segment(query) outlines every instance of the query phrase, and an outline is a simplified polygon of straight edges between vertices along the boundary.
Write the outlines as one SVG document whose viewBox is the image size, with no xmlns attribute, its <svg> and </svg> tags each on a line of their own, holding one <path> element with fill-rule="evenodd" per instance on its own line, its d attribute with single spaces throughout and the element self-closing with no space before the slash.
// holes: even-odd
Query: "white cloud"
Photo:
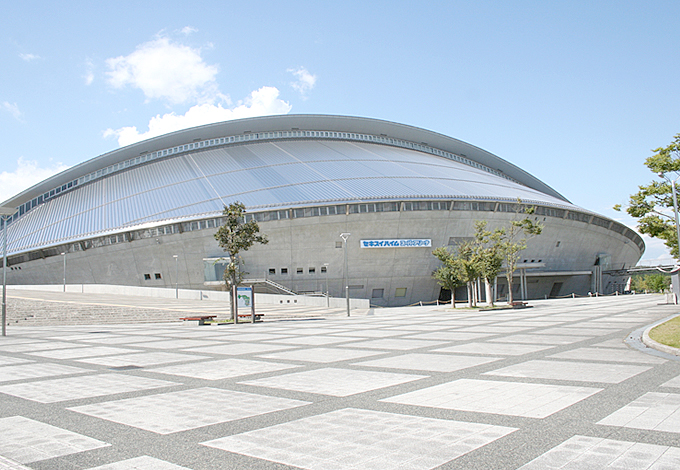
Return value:
<svg viewBox="0 0 680 470">
<path fill-rule="evenodd" d="M 28 53 L 20 53 L 19 56 L 21 59 L 27 62 L 33 61 L 34 60 L 41 59 L 41 57 L 37 55 Z"/>
<path fill-rule="evenodd" d="M 15 119 L 19 121 L 23 121 L 22 116 L 23 118 L 23 113 L 19 110 L 18 105 L 15 103 L 13 104 L 6 101 L 4 102 L 3 102 L 1 107 L 12 115 Z"/>
<path fill-rule="evenodd" d="M 86 85 L 90 86 L 93 82 L 95 77 L 94 72 L 94 64 L 92 60 L 91 59 L 87 59 L 85 65 L 85 73 L 83 76 Z"/>
<path fill-rule="evenodd" d="M 190 26 L 186 26 L 180 30 L 181 33 L 187 36 L 193 33 L 198 31 L 199 30 L 195 28 Z"/>
<path fill-rule="evenodd" d="M 128 85 L 142 90 L 147 99 L 162 99 L 174 104 L 185 103 L 189 101 L 210 102 L 217 98 L 222 98 L 219 94 L 215 78 L 218 72 L 218 66 L 205 64 L 201 56 L 201 50 L 174 43 L 166 37 L 161 37 L 152 41 L 139 45 L 130 55 L 107 59 L 106 64 L 110 70 L 107 74 L 109 84 L 115 88 L 123 88 Z"/>
<path fill-rule="evenodd" d="M 126 146 L 147 139 L 183 129 L 223 121 L 267 115 L 286 114 L 291 111 L 292 105 L 278 98 L 279 92 L 278 88 L 266 86 L 252 92 L 250 96 L 233 108 L 225 108 L 221 104 L 215 105 L 208 103 L 192 106 L 183 116 L 170 113 L 153 117 L 148 123 L 148 131 L 140 133 L 135 126 L 116 129 L 107 129 L 104 133 L 105 137 L 115 136 L 120 146 Z"/>
<path fill-rule="evenodd" d="M 50 167 L 44 168 L 39 166 L 38 161 L 28 160 L 24 160 L 22 156 L 17 162 L 17 166 L 15 170 L 10 172 L 4 170 L 0 175 L 0 201 L 3 201 L 18 194 L 24 190 L 38 183 L 47 178 L 68 168 L 68 167 L 60 163 L 57 163 Z"/>
<path fill-rule="evenodd" d="M 312 90 L 316 84 L 317 76 L 310 73 L 307 69 L 303 67 L 299 67 L 298 69 L 288 69 L 287 71 L 293 74 L 298 79 L 296 82 L 292 82 L 291 86 L 302 95 L 303 98 L 306 98 L 308 92 Z"/>
</svg>

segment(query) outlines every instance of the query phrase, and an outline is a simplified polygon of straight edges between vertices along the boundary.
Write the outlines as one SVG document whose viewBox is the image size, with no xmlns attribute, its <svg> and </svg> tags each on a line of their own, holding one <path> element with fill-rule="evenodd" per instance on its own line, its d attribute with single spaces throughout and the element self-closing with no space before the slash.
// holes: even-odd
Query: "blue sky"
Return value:
<svg viewBox="0 0 680 470">
<path fill-rule="evenodd" d="M 610 209 L 615 204 L 625 204 L 630 194 L 654 177 L 642 164 L 654 148 L 667 145 L 680 130 L 680 1 L 344 1 L 231 2 L 224 1 L 4 2 L 0 38 L 0 138 L 3 145 L 0 170 L 0 199 L 5 199 L 58 171 L 142 138 L 189 126 L 233 118 L 276 113 L 314 113 L 364 116 L 410 124 L 458 138 L 489 151 L 525 169 L 579 205 L 634 226 L 634 220 Z M 660 242 L 648 238 L 645 259 L 670 257 Z"/>
</svg>

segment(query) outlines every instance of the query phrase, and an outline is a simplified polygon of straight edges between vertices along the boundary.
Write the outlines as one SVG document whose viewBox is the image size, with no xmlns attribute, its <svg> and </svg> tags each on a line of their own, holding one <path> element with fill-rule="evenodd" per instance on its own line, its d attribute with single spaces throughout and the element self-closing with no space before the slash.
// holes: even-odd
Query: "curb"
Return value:
<svg viewBox="0 0 680 470">
<path fill-rule="evenodd" d="M 680 349 L 662 344 L 655 341 L 649 337 L 649 333 L 653 328 L 670 320 L 680 315 L 676 315 L 665 319 L 650 326 L 644 330 L 642 337 L 642 342 L 648 347 L 670 355 L 680 356 Z"/>
</svg>

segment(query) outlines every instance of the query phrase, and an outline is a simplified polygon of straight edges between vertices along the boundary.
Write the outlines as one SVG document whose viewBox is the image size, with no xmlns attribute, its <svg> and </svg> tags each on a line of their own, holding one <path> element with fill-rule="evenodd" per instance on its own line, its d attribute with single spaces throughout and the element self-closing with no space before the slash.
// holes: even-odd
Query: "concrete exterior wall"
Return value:
<svg viewBox="0 0 680 470">
<path fill-rule="evenodd" d="M 433 248 L 448 245 L 450 237 L 472 237 L 476 220 L 488 220 L 490 229 L 508 224 L 517 215 L 498 212 L 464 211 L 396 211 L 388 212 L 334 215 L 260 222 L 261 231 L 269 237 L 269 244 L 255 246 L 242 254 L 248 278 L 268 278 L 297 292 L 325 292 L 327 281 L 331 296 L 343 298 L 343 248 L 336 247 L 341 232 L 351 233 L 348 243 L 349 284 L 352 298 L 369 299 L 375 306 L 397 306 L 438 299 L 440 288 L 431 277 L 439 262 L 430 254 Z M 215 229 L 205 229 L 130 241 L 66 254 L 66 276 L 68 284 L 109 284 L 145 287 L 174 288 L 177 282 L 180 288 L 206 291 L 203 258 L 216 258 L 224 255 L 214 238 Z M 544 224 L 543 234 L 529 241 L 520 261 L 544 263 L 546 267 L 527 270 L 529 298 L 543 298 L 549 294 L 555 281 L 564 283 L 559 295 L 585 294 L 591 290 L 591 276 L 566 274 L 570 272 L 592 270 L 599 254 L 611 255 L 611 269 L 634 266 L 641 255 L 639 248 L 626 237 L 605 228 L 567 219 L 540 216 L 535 218 Z M 11 266 L 7 273 L 7 284 L 62 284 L 63 256 L 52 256 Z M 431 238 L 432 248 L 360 248 L 360 239 Z M 405 297 L 395 297 L 398 288 L 406 288 Z M 383 297 L 372 298 L 375 289 L 383 289 Z M 542 272 L 555 273 L 547 277 L 533 276 Z M 328 273 L 321 273 L 321 267 L 328 263 Z M 281 268 L 287 268 L 287 274 L 282 274 Z"/>
</svg>

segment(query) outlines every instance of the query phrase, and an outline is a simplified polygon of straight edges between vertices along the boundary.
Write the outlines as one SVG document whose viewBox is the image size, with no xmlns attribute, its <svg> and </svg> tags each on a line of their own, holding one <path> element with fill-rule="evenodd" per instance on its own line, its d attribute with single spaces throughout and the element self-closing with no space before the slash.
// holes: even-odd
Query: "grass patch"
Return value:
<svg viewBox="0 0 680 470">
<path fill-rule="evenodd" d="M 653 328 L 649 334 L 650 338 L 659 343 L 676 348 L 680 348 L 680 316 L 679 316 Z"/>
</svg>

